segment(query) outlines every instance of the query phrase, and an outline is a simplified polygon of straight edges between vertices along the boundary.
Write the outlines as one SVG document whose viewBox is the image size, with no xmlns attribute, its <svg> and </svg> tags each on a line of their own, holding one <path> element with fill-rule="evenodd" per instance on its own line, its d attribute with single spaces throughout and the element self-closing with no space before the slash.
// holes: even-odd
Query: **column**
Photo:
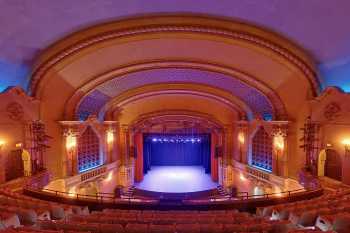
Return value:
<svg viewBox="0 0 350 233">
<path fill-rule="evenodd" d="M 68 126 L 64 126 L 63 136 L 64 140 L 63 139 L 64 146 L 64 150 L 66 153 L 63 158 L 63 166 L 64 170 L 63 172 L 64 176 L 73 176 L 77 174 L 78 174 L 77 159 L 77 143 L 78 133 L 74 130 Z"/>
<path fill-rule="evenodd" d="M 272 163 L 273 167 L 273 173 L 279 176 L 287 176 L 288 174 L 288 166 L 287 161 L 288 163 L 287 152 L 287 139 L 286 141 L 287 135 L 287 125 L 273 125 L 273 159 Z"/>
<path fill-rule="evenodd" d="M 239 121 L 237 124 L 237 131 L 236 129 L 237 134 L 235 136 L 237 137 L 235 137 L 238 143 L 238 160 L 239 162 L 244 164 L 248 164 L 248 122 L 246 121 Z"/>
</svg>

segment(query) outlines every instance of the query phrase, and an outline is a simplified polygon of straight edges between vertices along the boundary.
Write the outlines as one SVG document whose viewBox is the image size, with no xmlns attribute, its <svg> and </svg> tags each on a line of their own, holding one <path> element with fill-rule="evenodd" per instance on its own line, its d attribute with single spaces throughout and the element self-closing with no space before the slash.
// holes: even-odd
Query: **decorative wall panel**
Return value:
<svg viewBox="0 0 350 233">
<path fill-rule="evenodd" d="M 100 151 L 99 138 L 90 126 L 89 125 L 82 135 L 78 140 L 78 168 L 79 172 L 83 172 L 96 167 L 102 164 L 100 155 Z"/>
<path fill-rule="evenodd" d="M 256 133 L 253 138 L 252 145 L 252 156 L 251 165 L 268 171 L 272 171 L 272 156 L 273 152 L 272 145 L 272 139 L 264 129 L 263 127 L 260 127 L 258 131 Z"/>
</svg>

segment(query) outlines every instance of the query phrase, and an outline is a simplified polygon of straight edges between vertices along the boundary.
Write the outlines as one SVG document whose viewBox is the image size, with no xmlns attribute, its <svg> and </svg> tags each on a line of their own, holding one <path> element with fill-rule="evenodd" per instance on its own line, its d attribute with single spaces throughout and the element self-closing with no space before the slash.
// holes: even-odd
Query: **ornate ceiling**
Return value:
<svg viewBox="0 0 350 233">
<path fill-rule="evenodd" d="M 118 77 L 102 84 L 98 86 L 91 92 L 82 99 L 76 110 L 77 119 L 86 119 L 90 114 L 99 115 L 104 106 L 115 97 L 130 89 L 141 87 L 147 85 L 159 83 L 194 83 L 207 85 L 224 90 L 239 98 L 239 99 L 247 104 L 255 116 L 272 118 L 275 114 L 275 109 L 268 97 L 256 88 L 250 86 L 236 78 L 228 76 L 223 74 L 200 70 L 175 68 L 168 68 L 166 69 L 156 69 L 137 72 Z M 283 113 L 283 109 L 279 109 L 281 116 Z"/>
<path fill-rule="evenodd" d="M 317 0 L 283 0 L 251 0 L 247 1 L 235 0 L 224 0 L 219 3 L 214 0 L 204 0 L 200 2 L 192 0 L 181 0 L 172 2 L 157 0 L 150 0 L 145 4 L 135 1 L 113 1 L 75 0 L 49 1 L 41 0 L 33 2 L 29 1 L 18 1 L 0 0 L 0 27 L 3 31 L 0 35 L 0 88 L 2 89 L 9 85 L 20 85 L 27 88 L 31 67 L 38 54 L 55 41 L 79 29 L 107 21 L 138 15 L 164 13 L 191 13 L 204 14 L 242 20 L 265 27 L 281 34 L 295 42 L 309 52 L 318 64 L 323 76 L 323 85 L 338 85 L 345 89 L 350 88 L 346 83 L 346 78 L 350 72 L 350 48 L 349 44 L 350 38 L 350 31 L 346 25 L 349 20 L 350 1 L 344 0 L 321 1 Z"/>
</svg>

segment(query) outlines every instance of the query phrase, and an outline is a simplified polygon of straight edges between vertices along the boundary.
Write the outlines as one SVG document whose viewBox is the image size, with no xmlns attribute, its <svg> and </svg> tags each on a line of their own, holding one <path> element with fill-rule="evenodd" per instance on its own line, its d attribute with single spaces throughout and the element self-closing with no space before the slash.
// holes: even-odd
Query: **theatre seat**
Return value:
<svg viewBox="0 0 350 233">
<path fill-rule="evenodd" d="M 344 213 L 336 215 L 334 221 L 333 226 L 333 230 L 337 232 L 338 233 L 349 233 L 350 231 L 350 214 L 348 213 Z"/>
<path fill-rule="evenodd" d="M 200 226 L 197 224 L 177 224 L 175 228 L 176 229 L 176 233 L 200 233 Z"/>
<path fill-rule="evenodd" d="M 18 215 L 14 213 L 7 213 L 2 211 L 0 214 L 0 226 L 4 227 L 2 228 L 15 227 L 19 227 L 20 225 L 20 221 Z"/>
<path fill-rule="evenodd" d="M 203 233 L 223 233 L 224 231 L 223 225 L 221 224 L 200 224 L 200 232 Z"/>
<path fill-rule="evenodd" d="M 149 231 L 149 229 L 148 224 L 127 224 L 125 227 L 125 233 L 148 233 Z"/>
<path fill-rule="evenodd" d="M 241 232 L 247 231 L 247 227 L 246 225 L 236 224 L 226 224 L 224 225 L 223 226 L 223 231 L 224 233 Z"/>
<path fill-rule="evenodd" d="M 149 228 L 149 232 L 152 233 L 173 233 L 175 232 L 175 228 L 174 225 L 158 225 L 150 224 Z"/>
</svg>

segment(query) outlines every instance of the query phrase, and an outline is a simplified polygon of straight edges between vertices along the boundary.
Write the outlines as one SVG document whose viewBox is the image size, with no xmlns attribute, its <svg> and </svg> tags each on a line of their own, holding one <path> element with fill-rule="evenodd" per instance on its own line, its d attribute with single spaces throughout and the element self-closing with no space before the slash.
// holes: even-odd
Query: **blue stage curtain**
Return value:
<svg viewBox="0 0 350 233">
<path fill-rule="evenodd" d="M 192 135 L 183 134 L 179 135 L 169 134 L 144 134 L 144 154 L 144 173 L 150 170 L 151 166 L 160 166 L 164 165 L 169 166 L 204 166 L 206 174 L 211 172 L 210 143 L 210 134 L 198 134 Z M 170 142 L 170 139 L 175 137 L 173 136 L 177 136 L 180 138 L 193 138 L 200 139 L 200 142 L 188 142 L 182 141 L 174 142 Z M 167 138 L 169 142 L 155 142 L 151 139 L 156 138 Z"/>
</svg>

